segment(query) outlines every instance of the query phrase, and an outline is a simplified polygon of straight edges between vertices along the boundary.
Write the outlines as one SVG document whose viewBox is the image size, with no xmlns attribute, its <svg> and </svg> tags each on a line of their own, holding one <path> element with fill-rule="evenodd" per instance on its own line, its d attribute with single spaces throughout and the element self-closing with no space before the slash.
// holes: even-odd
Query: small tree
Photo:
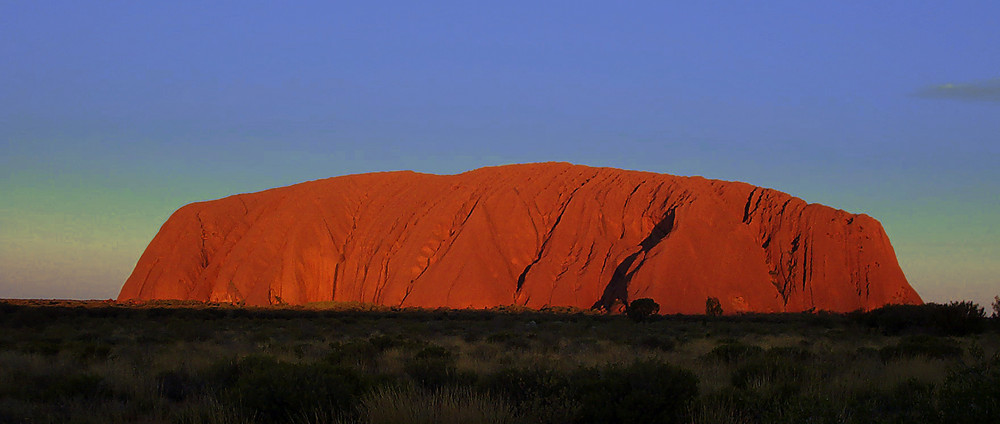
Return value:
<svg viewBox="0 0 1000 424">
<path fill-rule="evenodd" d="M 971 301 L 953 301 L 942 307 L 938 317 L 940 324 L 948 334 L 959 335 L 982 332 L 985 328 L 986 320 L 985 308 Z"/>
<path fill-rule="evenodd" d="M 708 297 L 706 301 L 706 315 L 711 316 L 719 316 L 723 315 L 723 310 L 720 302 L 718 298 L 712 297 Z"/>
<path fill-rule="evenodd" d="M 993 313 L 992 312 L 992 317 L 996 319 L 1000 319 L 1000 296 L 995 296 L 994 301 L 992 305 Z"/>
<path fill-rule="evenodd" d="M 627 316 L 635 322 L 642 322 L 647 320 L 650 316 L 658 314 L 660 306 L 656 302 L 649 298 L 642 298 L 632 301 L 626 311 Z"/>
</svg>

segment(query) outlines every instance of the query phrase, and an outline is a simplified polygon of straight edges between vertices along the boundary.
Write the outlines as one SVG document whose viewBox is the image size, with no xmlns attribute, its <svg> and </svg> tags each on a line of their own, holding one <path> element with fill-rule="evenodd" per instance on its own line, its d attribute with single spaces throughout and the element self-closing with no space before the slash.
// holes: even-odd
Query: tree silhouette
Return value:
<svg viewBox="0 0 1000 424">
<path fill-rule="evenodd" d="M 631 302 L 626 311 L 627 316 L 635 322 L 642 322 L 647 320 L 650 316 L 658 314 L 660 306 L 656 302 L 649 298 L 640 298 L 642 299 L 637 299 Z"/>
<path fill-rule="evenodd" d="M 718 298 L 712 297 L 708 297 L 706 301 L 706 315 L 711 316 L 719 316 L 723 315 L 723 310 L 720 302 Z"/>
</svg>

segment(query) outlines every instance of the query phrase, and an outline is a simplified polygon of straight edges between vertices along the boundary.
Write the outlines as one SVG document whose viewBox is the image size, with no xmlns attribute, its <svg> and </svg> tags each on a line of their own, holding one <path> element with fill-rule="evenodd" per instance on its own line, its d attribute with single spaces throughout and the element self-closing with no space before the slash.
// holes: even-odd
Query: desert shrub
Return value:
<svg viewBox="0 0 1000 424">
<path fill-rule="evenodd" d="M 101 376 L 91 373 L 74 373 L 54 375 L 50 375 L 43 384 L 39 385 L 43 388 L 36 394 L 42 399 L 51 401 L 53 400 L 73 398 L 81 398 L 92 400 L 106 398 L 110 398 L 113 394 Z"/>
<path fill-rule="evenodd" d="M 347 341 L 333 342 L 329 344 L 331 351 L 326 355 L 325 360 L 332 364 L 355 365 L 372 368 L 376 365 L 377 358 L 385 351 L 392 348 L 405 346 L 410 347 L 421 345 L 415 341 L 384 335 L 375 335 L 365 339 L 352 339 Z"/>
<path fill-rule="evenodd" d="M 642 322 L 647 320 L 651 317 L 658 314 L 660 307 L 653 299 L 647 298 L 642 298 L 634 300 L 630 303 L 626 311 L 626 315 L 635 322 Z"/>
<path fill-rule="evenodd" d="M 777 423 L 788 424 L 811 423 L 915 423 L 930 424 L 938 422 L 934 390 L 934 385 L 910 380 L 886 389 L 871 387 L 832 396 L 828 393 L 810 391 L 793 381 L 772 381 L 766 384 L 749 385 L 745 388 L 727 388 L 702 398 L 697 422 Z"/>
<path fill-rule="evenodd" d="M 783 360 L 802 361 L 806 361 L 813 358 L 813 353 L 804 347 L 798 346 L 785 346 L 783 347 L 773 347 L 767 350 L 766 355 L 770 357 L 774 357 Z"/>
<path fill-rule="evenodd" d="M 801 364 L 781 358 L 777 356 L 766 355 L 753 358 L 737 368 L 731 376 L 731 382 L 734 387 L 741 389 L 751 389 L 772 386 L 781 387 L 782 391 L 793 388 L 787 385 L 799 383 L 807 373 L 805 367 Z"/>
<path fill-rule="evenodd" d="M 886 390 L 877 390 L 865 391 L 855 394 L 848 399 L 846 408 L 850 411 L 856 422 L 926 423 L 936 423 L 939 418 L 934 395 L 934 384 L 912 380 L 907 380 Z"/>
<path fill-rule="evenodd" d="M 301 364 L 281 362 L 269 357 L 253 356 L 236 361 L 223 367 L 229 374 L 216 381 L 223 383 L 232 382 L 222 390 L 221 397 L 226 403 L 243 409 L 247 415 L 255 416 L 266 422 L 284 422 L 307 411 L 324 410 L 333 415 L 349 412 L 359 396 L 367 390 L 369 385 L 354 370 L 321 362 L 313 364 Z"/>
<path fill-rule="evenodd" d="M 422 360 L 441 360 L 447 362 L 454 362 L 454 355 L 450 350 L 442 346 L 434 345 L 425 348 L 415 354 L 413 359 Z"/>
<path fill-rule="evenodd" d="M 268 357 L 264 357 L 260 355 L 251 355 L 241 359 L 237 358 L 228 358 L 216 361 L 212 363 L 200 373 L 200 377 L 206 389 L 214 394 L 220 393 L 227 388 L 232 386 L 239 377 L 255 360 L 272 362 L 275 359 Z M 183 375 L 184 376 L 166 377 L 182 379 L 189 376 Z"/>
<path fill-rule="evenodd" d="M 426 388 L 435 388 L 462 383 L 468 383 L 474 380 L 474 376 L 459 372 L 456 367 L 456 359 L 454 354 L 449 350 L 441 346 L 429 346 L 418 352 L 410 359 L 404 363 L 404 371 L 420 386 Z"/>
<path fill-rule="evenodd" d="M 33 353 L 47 356 L 56 355 L 62 350 L 63 346 L 62 342 L 58 340 L 46 339 L 40 339 L 36 340 L 32 340 L 21 343 L 18 347 L 18 350 L 28 353 Z"/>
<path fill-rule="evenodd" d="M 669 351 L 673 350 L 676 344 L 672 338 L 656 335 L 647 335 L 636 340 L 635 345 L 651 349 L 663 351 Z"/>
<path fill-rule="evenodd" d="M 706 315 L 711 316 L 723 316 L 723 311 L 719 299 L 714 297 L 708 297 L 706 301 Z"/>
<path fill-rule="evenodd" d="M 581 405 L 574 397 L 570 384 L 569 375 L 549 368 L 534 367 L 532 368 L 503 368 L 481 378 L 477 386 L 484 392 L 499 394 L 509 399 L 516 412 L 527 422 L 556 424 L 570 422 L 579 412 Z"/>
<path fill-rule="evenodd" d="M 942 327 L 947 334 L 964 335 L 974 333 L 981 333 L 985 327 L 985 309 L 972 301 L 963 301 L 961 302 L 952 302 L 941 308 L 943 317 Z"/>
<path fill-rule="evenodd" d="M 410 349 L 422 347 L 427 343 L 407 337 L 399 336 L 393 336 L 381 334 L 377 334 L 369 337 L 367 340 L 377 351 L 381 353 L 393 348 L 403 348 Z"/>
<path fill-rule="evenodd" d="M 951 339 L 944 337 L 938 337 L 923 335 L 917 336 L 909 336 L 904 338 L 894 345 L 886 346 L 879 350 L 879 356 L 884 361 L 888 361 L 903 358 L 925 357 L 935 359 L 945 359 L 959 357 L 963 354 L 963 349 L 958 343 Z"/>
<path fill-rule="evenodd" d="M 995 422 L 1000 415 L 1000 355 L 995 355 L 992 359 L 975 364 L 964 366 L 953 371 L 947 377 L 940 390 L 940 406 L 944 422 Z"/>
<path fill-rule="evenodd" d="M 158 393 L 163 397 L 174 402 L 180 402 L 197 396 L 203 393 L 206 388 L 206 381 L 196 377 L 190 373 L 184 370 L 167 370 L 159 372 L 155 375 L 155 379 Z"/>
<path fill-rule="evenodd" d="M 91 340 L 86 341 L 78 341 L 67 344 L 66 348 L 76 359 L 83 362 L 94 361 L 102 361 L 107 359 L 111 351 L 112 345 L 101 341 Z"/>
<path fill-rule="evenodd" d="M 575 422 L 586 423 L 674 423 L 687 422 L 690 405 L 698 395 L 698 379 L 693 373 L 667 364 L 653 361 L 638 361 L 628 365 L 614 365 L 578 370 L 572 377 L 574 397 L 582 404 Z"/>
<path fill-rule="evenodd" d="M 65 312 L 62 308 L 26 307 L 11 305 L 4 315 L 5 321 L 5 326 L 12 328 L 43 328 L 60 319 Z"/>
<path fill-rule="evenodd" d="M 854 353 L 854 358 L 879 358 L 879 349 L 867 346 L 861 346 L 856 349 Z"/>
<path fill-rule="evenodd" d="M 836 423 L 843 422 L 834 418 L 836 415 L 830 402 L 825 399 L 808 399 L 802 396 L 794 386 L 787 384 L 775 384 L 767 387 L 768 390 L 759 390 L 741 389 L 730 387 L 708 395 L 701 400 L 701 407 L 698 413 L 700 420 L 694 422 L 726 422 L 763 424 Z"/>
<path fill-rule="evenodd" d="M 25 307 L 5 302 L 0 302 L 0 322 L 4 322 L 9 318 L 16 313 L 21 311 Z"/>
<path fill-rule="evenodd" d="M 922 305 L 888 305 L 868 312 L 851 314 L 855 320 L 867 326 L 878 329 L 886 334 L 915 333 L 933 333 L 943 335 L 954 335 L 958 336 L 982 332 L 985 327 L 985 310 L 973 302 L 963 301 L 946 304 L 929 303 Z"/>
<path fill-rule="evenodd" d="M 489 335 L 486 339 L 487 342 L 492 343 L 497 343 L 505 345 L 505 347 L 525 350 L 532 347 L 532 342 L 523 335 L 509 332 L 500 332 Z"/>
<path fill-rule="evenodd" d="M 717 360 L 730 363 L 742 361 L 759 355 L 763 353 L 764 349 L 759 346 L 753 345 L 749 345 L 737 342 L 727 342 L 715 347 L 714 349 L 705 355 L 705 359 Z"/>
<path fill-rule="evenodd" d="M 216 336 L 211 327 L 207 326 L 202 322 L 190 319 L 185 319 L 185 317 L 176 317 L 169 320 L 164 327 L 165 332 L 170 341 L 184 340 L 190 342 L 201 342 L 208 341 Z"/>
<path fill-rule="evenodd" d="M 112 398 L 114 394 L 109 384 L 100 374 L 77 367 L 76 364 L 55 361 L 39 355 L 16 353 L 0 352 L 0 407 L 7 401 L 17 400 L 27 402 L 60 403 L 71 400 L 100 400 Z"/>
<path fill-rule="evenodd" d="M 23 401 L 47 403 L 55 405 L 75 400 L 88 402 L 97 401 L 105 401 L 114 397 L 114 392 L 102 376 L 91 372 L 83 372 L 65 368 L 53 370 L 37 370 L 33 369 L 26 372 L 18 370 L 8 374 L 9 381 L 0 381 L 0 405 L 6 400 L 18 399 Z"/>
</svg>

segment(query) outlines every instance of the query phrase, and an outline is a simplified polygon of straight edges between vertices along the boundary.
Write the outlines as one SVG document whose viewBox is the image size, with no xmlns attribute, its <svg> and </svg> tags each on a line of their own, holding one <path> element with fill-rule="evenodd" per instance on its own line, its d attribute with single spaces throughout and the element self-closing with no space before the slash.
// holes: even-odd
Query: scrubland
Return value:
<svg viewBox="0 0 1000 424">
<path fill-rule="evenodd" d="M 654 316 L 640 323 L 621 316 L 562 309 L 539 312 L 507 307 L 489 311 L 395 310 L 356 304 L 328 304 L 262 309 L 174 302 L 159 302 L 130 306 L 90 302 L 6 302 L 0 302 L 0 422 L 157 423 L 450 423 L 920 423 L 997 422 L 1000 415 L 1000 325 L 963 305 L 886 308 L 866 313 L 842 314 L 823 313 L 721 316 Z"/>
</svg>

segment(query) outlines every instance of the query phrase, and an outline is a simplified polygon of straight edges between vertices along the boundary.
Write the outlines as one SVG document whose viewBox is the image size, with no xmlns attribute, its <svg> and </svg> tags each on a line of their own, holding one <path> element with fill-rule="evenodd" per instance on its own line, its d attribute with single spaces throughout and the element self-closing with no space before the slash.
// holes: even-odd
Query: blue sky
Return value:
<svg viewBox="0 0 1000 424">
<path fill-rule="evenodd" d="M 299 2 L 293 6 L 271 2 L 5 2 L 0 5 L 0 217 L 0 297 L 113 298 L 145 246 L 171 211 L 189 202 L 350 173 L 403 169 L 450 174 L 488 165 L 552 160 L 750 182 L 879 219 L 887 230 L 910 282 L 927 301 L 970 299 L 985 304 L 1000 292 L 1000 47 L 1000 4 L 993 2 L 794 2 L 629 2 L 625 5 L 608 2 Z"/>
</svg>

